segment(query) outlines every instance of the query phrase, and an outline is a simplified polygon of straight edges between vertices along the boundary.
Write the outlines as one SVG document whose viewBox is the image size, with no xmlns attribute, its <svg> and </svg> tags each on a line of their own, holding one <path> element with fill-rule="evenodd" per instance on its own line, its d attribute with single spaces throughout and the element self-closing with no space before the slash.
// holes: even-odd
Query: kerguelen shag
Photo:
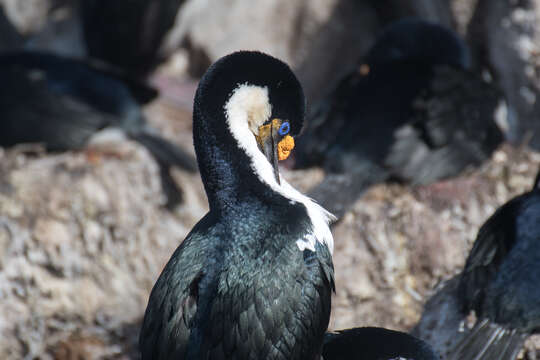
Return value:
<svg viewBox="0 0 540 360">
<path fill-rule="evenodd" d="M 176 250 L 162 272 L 151 293 L 140 333 L 140 348 L 144 359 L 319 359 L 330 314 L 331 294 L 334 287 L 332 258 L 333 240 L 328 224 L 332 217 L 329 213 L 293 188 L 281 177 L 277 169 L 277 160 L 286 158 L 293 145 L 292 137 L 299 133 L 304 119 L 305 99 L 299 82 L 286 64 L 270 56 L 257 52 L 242 51 L 223 57 L 211 66 L 200 81 L 194 100 L 193 129 L 196 154 L 210 209 Z"/>
<path fill-rule="evenodd" d="M 418 19 L 410 18 L 392 24 L 385 29 L 367 54 L 360 61 L 357 68 L 350 72 L 309 117 L 308 127 L 299 141 L 295 155 L 296 167 L 321 165 L 325 168 L 326 176 L 322 183 L 308 193 L 339 218 L 366 188 L 374 184 L 390 179 L 416 184 L 426 184 L 456 175 L 469 165 L 478 164 L 487 159 L 504 138 L 494 119 L 505 120 L 505 103 L 499 91 L 470 70 L 469 51 L 464 41 L 450 29 Z"/>
</svg>

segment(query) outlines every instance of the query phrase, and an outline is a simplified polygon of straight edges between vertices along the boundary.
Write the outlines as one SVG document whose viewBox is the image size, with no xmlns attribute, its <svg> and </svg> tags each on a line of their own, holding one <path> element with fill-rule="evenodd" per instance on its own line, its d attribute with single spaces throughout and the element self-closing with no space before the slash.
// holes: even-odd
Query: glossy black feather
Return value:
<svg viewBox="0 0 540 360">
<path fill-rule="evenodd" d="M 345 330 L 340 331 L 336 333 L 327 333 L 323 349 L 323 356 L 324 360 L 389 360 L 393 359 L 416 360 L 439 360 L 440 358 L 430 346 L 425 342 L 411 335 L 401 332 L 382 328 L 370 327 L 364 327 Z"/>
<path fill-rule="evenodd" d="M 254 173 L 250 158 L 238 144 L 227 125 L 223 107 L 237 85 L 246 83 L 268 87 L 273 116 L 290 120 L 292 135 L 299 133 L 304 115 L 304 99 L 300 85 L 287 65 L 269 56 L 256 52 L 238 52 L 223 58 L 211 67 L 200 82 L 194 105 L 194 142 L 203 182 L 209 199 L 210 211 L 196 226 L 172 256 L 152 290 L 141 330 L 140 345 L 143 359 L 319 359 L 323 338 L 329 320 L 331 295 L 334 285 L 331 255 L 327 246 L 317 242 L 314 251 L 299 249 L 296 242 L 312 231 L 311 221 L 303 204 L 291 201 L 273 190 Z"/>
<path fill-rule="evenodd" d="M 536 181 L 532 190 L 509 201 L 495 212 L 481 228 L 462 272 L 458 290 L 463 313 L 467 314 L 471 310 L 475 311 L 479 320 L 469 336 L 459 345 L 454 355 L 456 359 L 467 359 L 477 355 L 479 359 L 514 359 L 527 336 L 540 331 L 540 244 L 540 190 Z"/>
</svg>

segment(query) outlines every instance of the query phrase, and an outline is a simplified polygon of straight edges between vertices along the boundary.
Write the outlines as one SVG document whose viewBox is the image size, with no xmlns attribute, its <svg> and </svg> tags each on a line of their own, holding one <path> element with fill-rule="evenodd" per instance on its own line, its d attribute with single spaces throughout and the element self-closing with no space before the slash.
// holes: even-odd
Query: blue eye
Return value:
<svg viewBox="0 0 540 360">
<path fill-rule="evenodd" d="M 290 126 L 289 122 L 283 122 L 278 131 L 279 135 L 284 136 L 288 134 L 290 130 Z"/>
</svg>

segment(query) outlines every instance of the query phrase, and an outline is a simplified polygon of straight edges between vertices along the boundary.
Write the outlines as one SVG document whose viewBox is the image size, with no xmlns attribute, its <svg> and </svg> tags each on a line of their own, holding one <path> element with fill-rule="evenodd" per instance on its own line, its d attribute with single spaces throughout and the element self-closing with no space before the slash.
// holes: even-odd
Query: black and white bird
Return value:
<svg viewBox="0 0 540 360">
<path fill-rule="evenodd" d="M 504 119 L 504 102 L 498 90 L 468 70 L 470 61 L 467 46 L 454 32 L 441 26 L 416 19 L 406 19 L 390 25 L 381 35 L 355 71 L 346 77 L 309 118 L 307 130 L 299 141 L 295 154 L 297 167 L 323 165 L 327 175 L 321 184 L 308 194 L 338 216 L 342 215 L 363 191 L 371 185 L 390 179 L 417 184 L 425 184 L 456 175 L 469 165 L 479 163 L 488 158 L 504 138 L 495 121 L 495 114 Z"/>
<path fill-rule="evenodd" d="M 89 56 L 106 62 L 123 69 L 129 73 L 141 76 L 147 75 L 168 56 L 163 49 L 169 33 L 175 25 L 178 12 L 185 0 L 162 0 L 156 1 L 140 0 L 120 1 L 98 0 L 86 0 L 77 2 L 84 40 Z"/>
<path fill-rule="evenodd" d="M 529 335 L 540 332 L 540 172 L 531 191 L 514 198 L 498 209 L 481 227 L 463 270 L 459 276 L 448 284 L 440 291 L 444 298 L 436 294 L 430 302 L 430 313 L 424 313 L 416 334 L 428 339 L 431 335 L 449 339 L 460 338 L 456 343 L 445 349 L 441 349 L 447 360 L 514 360 L 522 348 L 525 340 Z M 464 319 L 473 310 L 476 316 L 476 322 L 472 328 L 464 332 L 458 332 L 458 327 L 435 326 L 429 318 L 445 316 L 449 319 L 453 318 Z"/>
<path fill-rule="evenodd" d="M 331 294 L 334 288 L 332 257 L 333 239 L 328 224 L 332 217 L 328 212 L 292 187 L 280 176 L 277 166 L 278 158 L 284 159 L 292 147 L 292 137 L 299 133 L 304 120 L 305 100 L 300 83 L 286 64 L 270 56 L 257 52 L 236 52 L 219 60 L 210 67 L 200 82 L 194 100 L 193 129 L 196 154 L 210 209 L 175 251 L 152 290 L 144 318 L 139 341 L 142 359 L 319 359 L 330 314 Z"/>
<path fill-rule="evenodd" d="M 185 151 L 161 137 L 147 123 L 140 106 L 157 97 L 157 91 L 144 84 L 124 76 L 119 72 L 101 63 L 95 63 L 39 52 L 0 53 L 0 80 L 3 84 L 0 88 L 0 146 L 7 147 L 23 143 L 42 143 L 49 151 L 63 151 L 84 148 L 92 136 L 100 130 L 110 127 L 119 128 L 127 136 L 145 146 L 154 157 L 160 167 L 162 183 L 170 205 L 176 204 L 181 198 L 181 193 L 168 171 L 171 166 L 177 166 L 192 172 L 196 171 L 196 164 L 192 156 Z"/>
<path fill-rule="evenodd" d="M 324 360 L 440 360 L 440 358 L 432 348 L 432 347 L 425 342 L 409 334 L 384 328 L 370 327 L 363 327 L 344 330 L 334 333 L 327 333 L 325 337 L 323 352 L 323 356 Z"/>
</svg>

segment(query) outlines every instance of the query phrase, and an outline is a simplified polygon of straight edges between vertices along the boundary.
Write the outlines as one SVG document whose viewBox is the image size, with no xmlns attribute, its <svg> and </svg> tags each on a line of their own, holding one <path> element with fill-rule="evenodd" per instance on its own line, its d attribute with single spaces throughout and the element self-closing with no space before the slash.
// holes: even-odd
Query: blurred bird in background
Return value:
<svg viewBox="0 0 540 360">
<path fill-rule="evenodd" d="M 531 191 L 514 198 L 499 208 L 484 224 L 481 228 L 461 274 L 450 282 L 429 300 L 422 318 L 414 333 L 429 341 L 444 343 L 444 339 L 460 339 L 444 352 L 447 360 L 514 360 L 521 350 L 527 337 L 538 332 L 540 328 L 540 241 L 540 171 Z M 472 329 L 466 330 L 461 335 L 457 321 L 462 322 L 474 310 L 476 321 Z M 440 322 L 442 327 L 434 326 L 433 318 L 442 319 L 446 317 L 456 320 L 447 321 L 448 325 L 453 322 L 454 326 L 446 326 Z"/>
<path fill-rule="evenodd" d="M 440 358 L 429 344 L 409 334 L 384 328 L 370 327 L 363 327 L 326 333 L 323 349 L 323 360 L 371 360 L 375 359 L 380 360 L 397 360 L 401 359 L 414 360 L 439 360 Z"/>
<path fill-rule="evenodd" d="M 372 185 L 389 179 L 393 179 L 417 185 L 426 184 L 457 175 L 469 165 L 476 165 L 487 159 L 503 140 L 503 136 L 495 121 L 496 115 L 504 116 L 504 102 L 501 94 L 494 86 L 468 70 L 470 63 L 467 45 L 452 31 L 441 26 L 417 19 L 406 19 L 390 25 L 382 34 L 354 72 L 344 78 L 337 87 L 318 107 L 310 117 L 304 136 L 298 142 L 298 151 L 296 155 L 296 168 L 302 168 L 317 165 L 324 166 L 326 178 L 308 194 L 340 217 L 362 192 Z"/>
<path fill-rule="evenodd" d="M 72 57 L 97 59 L 123 71 L 133 77 L 147 77 L 161 62 L 165 61 L 170 53 L 166 53 L 162 48 L 169 32 L 173 28 L 178 11 L 185 0 L 131 0 L 122 2 L 102 0 L 55 0 L 50 2 L 47 11 L 50 15 L 45 18 L 41 26 L 34 25 L 37 29 L 28 30 L 24 38 L 24 47 L 28 49 L 54 53 Z M 19 15 L 24 19 L 24 14 Z"/>
<path fill-rule="evenodd" d="M 42 143 L 50 151 L 78 150 L 84 148 L 92 136 L 100 130 L 111 127 L 119 128 L 128 137 L 145 146 L 155 159 L 159 166 L 163 188 L 167 197 L 167 205 L 172 207 L 182 200 L 181 192 L 176 185 L 169 172 L 171 166 L 177 166 L 191 172 L 196 171 L 196 165 L 193 157 L 185 151 L 163 138 L 147 124 L 141 105 L 149 102 L 157 96 L 157 91 L 141 82 L 132 79 L 111 67 L 102 63 L 78 60 L 55 55 L 35 52 L 19 52 L 0 54 L 0 78 L 3 84 L 0 90 L 0 111 L 2 118 L 0 125 L 0 146 L 11 146 L 23 143 Z"/>
<path fill-rule="evenodd" d="M 165 60 L 165 54 L 160 53 L 160 47 L 169 29 L 173 27 L 178 10 L 185 0 L 130 0 L 128 7 L 124 2 L 104 0 L 84 0 L 79 2 L 84 38 L 88 51 L 88 56 L 99 59 L 123 69 L 132 75 L 145 76 L 161 62 Z"/>
<path fill-rule="evenodd" d="M 0 125 L 0 146 L 11 146 L 22 143 L 40 142 L 50 151 L 64 151 L 84 148 L 92 136 L 100 130 L 113 127 L 121 129 L 124 134 L 147 148 L 158 164 L 167 207 L 172 208 L 181 202 L 182 194 L 169 172 L 172 165 L 191 172 L 196 172 L 195 159 L 180 147 L 164 139 L 147 123 L 141 107 L 158 97 L 158 91 L 148 85 L 145 79 L 165 57 L 159 55 L 159 48 L 168 31 L 174 24 L 175 16 L 183 0 L 151 1 L 130 1 L 129 7 L 122 3 L 96 0 L 82 1 L 59 0 L 51 3 L 47 11 L 51 14 L 38 31 L 28 31 L 27 35 L 20 39 L 22 46 L 9 46 L 0 57 L 0 75 L 4 84 L 0 92 L 0 109 L 3 119 Z M 23 47 L 26 51 L 7 51 Z"/>
</svg>

